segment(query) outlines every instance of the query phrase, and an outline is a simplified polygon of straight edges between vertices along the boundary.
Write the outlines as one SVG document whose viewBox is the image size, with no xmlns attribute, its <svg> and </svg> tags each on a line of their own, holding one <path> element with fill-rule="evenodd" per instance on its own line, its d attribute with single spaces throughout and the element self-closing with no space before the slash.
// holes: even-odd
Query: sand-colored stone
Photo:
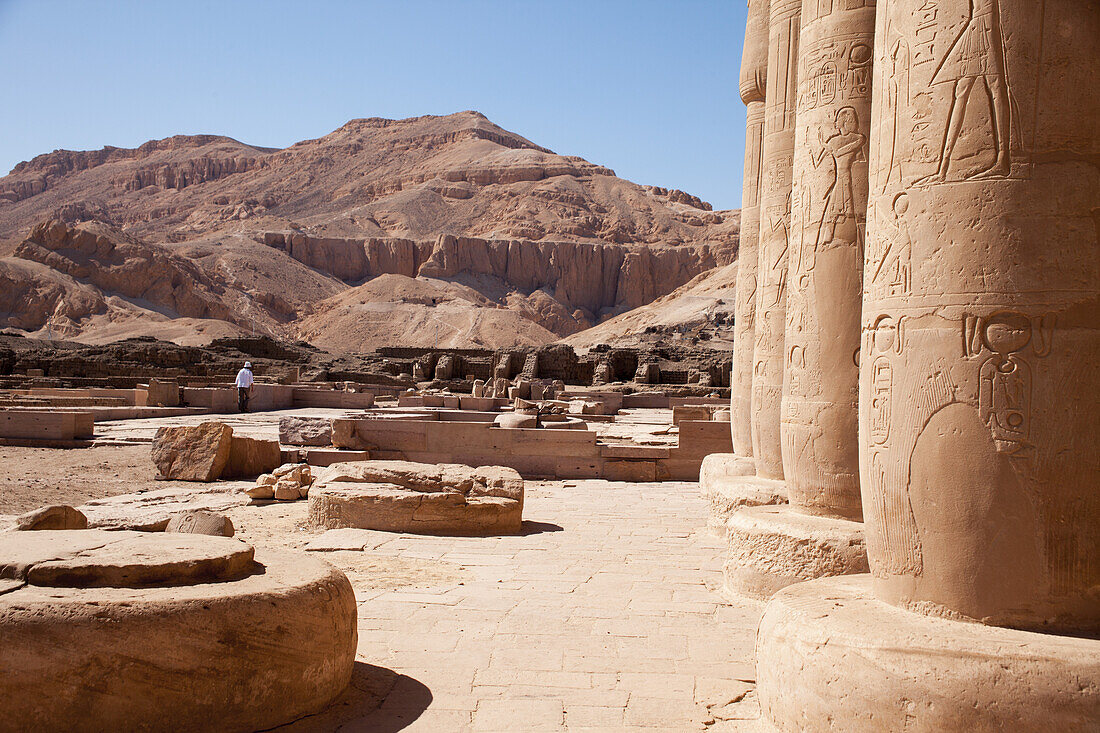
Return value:
<svg viewBox="0 0 1100 733">
<path fill-rule="evenodd" d="M 728 551 L 724 574 L 726 592 L 746 597 L 766 599 L 786 586 L 820 577 L 868 572 L 868 564 L 861 523 L 800 513 L 785 505 L 742 506 L 730 515 L 726 525 Z"/>
<path fill-rule="evenodd" d="M 169 522 L 164 531 L 171 533 L 183 533 L 230 537 L 234 535 L 235 531 L 232 521 L 223 514 L 202 510 L 195 510 L 176 515 Z"/>
<path fill-rule="evenodd" d="M 855 0 L 825 5 L 815 0 L 804 0 L 798 48 L 798 87 L 786 319 L 784 387 L 781 427 L 784 475 L 792 505 L 801 511 L 859 521 L 862 515 L 858 461 L 858 356 L 860 333 L 861 291 L 866 224 L 873 49 L 876 13 L 874 0 Z"/>
<path fill-rule="evenodd" d="M 753 456 L 751 428 L 752 420 L 752 379 L 754 359 L 756 297 L 760 231 L 760 188 L 762 165 L 768 45 L 769 0 L 749 0 L 739 86 L 742 101 L 746 106 L 745 152 L 740 235 L 736 282 L 735 338 L 731 380 L 731 425 L 735 454 L 742 456 Z"/>
<path fill-rule="evenodd" d="M 307 446 L 318 446 L 322 447 L 332 445 L 332 420 L 327 418 L 295 416 L 280 417 L 279 428 L 279 442 L 284 445 Z"/>
<path fill-rule="evenodd" d="M 276 440 L 265 440 L 233 435 L 228 460 L 220 476 L 227 479 L 236 478 L 251 478 L 273 470 L 281 464 L 280 442 Z"/>
<path fill-rule="evenodd" d="M 14 529 L 22 531 L 41 530 L 73 530 L 86 529 L 88 522 L 87 517 L 80 511 L 68 505 L 50 505 L 21 515 L 16 518 Z"/>
<path fill-rule="evenodd" d="M 767 87 L 764 121 L 760 206 L 760 229 L 756 297 L 752 392 L 752 441 L 757 473 L 764 478 L 783 479 L 780 423 L 785 357 L 785 315 L 792 201 L 792 168 L 795 151 L 796 85 L 801 0 L 771 0 L 769 11 L 769 41 Z"/>
<path fill-rule="evenodd" d="M 810 731 L 941 733 L 958 730 L 973 733 L 1076 731 L 1095 730 L 1100 719 L 1100 644 L 1099 640 L 1034 633 L 914 614 L 874 599 L 870 575 L 856 575 L 820 579 L 782 589 L 768 604 L 760 624 L 757 649 L 758 688 L 764 716 L 782 733 Z"/>
<path fill-rule="evenodd" d="M 783 483 L 764 479 L 756 480 L 754 459 L 728 453 L 711 453 L 704 458 L 700 467 L 699 483 L 702 495 L 709 502 L 708 529 L 719 536 L 725 537 L 725 525 L 729 515 L 742 506 L 751 506 L 766 504 L 786 503 L 787 499 Z"/>
<path fill-rule="evenodd" d="M 27 583 L 0 594 L 0 692 L 6 701 L 0 730 L 159 730 L 169 720 L 173 730 L 209 730 L 213 720 L 219 730 L 246 731 L 269 728 L 321 710 L 343 690 L 351 676 L 357 638 L 355 597 L 347 578 L 331 566 L 300 554 L 272 550 L 254 558 L 252 547 L 226 537 L 89 531 L 23 533 L 16 541 L 0 538 L 0 565 Z"/>
<path fill-rule="evenodd" d="M 428 534 L 486 535 L 519 533 L 522 524 L 523 480 L 515 470 L 497 466 L 470 467 L 456 464 L 422 464 L 403 461 L 367 461 L 330 466 L 321 472 L 309 492 L 309 522 L 315 527 L 334 529 L 345 527 Z"/>
<path fill-rule="evenodd" d="M 902 0 L 880 7 L 876 43 L 876 101 L 872 131 L 871 190 L 860 365 L 861 471 L 869 553 L 879 598 L 912 609 L 959 614 L 999 625 L 1050 631 L 1100 631 L 1100 461 L 1096 460 L 1100 431 L 1100 284 L 1096 209 L 1100 194 L 1100 5 L 1093 3 L 1036 3 L 1025 0 L 979 0 L 926 17 L 920 0 Z"/>
<path fill-rule="evenodd" d="M 205 422 L 197 426 L 166 427 L 158 429 L 152 447 L 152 459 L 163 478 L 178 480 L 208 482 L 218 479 L 229 460 L 232 441 L 232 429 L 224 424 L 216 422 Z"/>
</svg>

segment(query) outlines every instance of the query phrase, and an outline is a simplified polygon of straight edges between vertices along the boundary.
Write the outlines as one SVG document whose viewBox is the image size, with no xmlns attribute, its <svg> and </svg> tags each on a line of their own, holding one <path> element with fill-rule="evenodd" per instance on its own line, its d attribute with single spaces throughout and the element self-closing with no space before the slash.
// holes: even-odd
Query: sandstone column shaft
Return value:
<svg viewBox="0 0 1100 733">
<path fill-rule="evenodd" d="M 799 41 L 798 86 L 786 318 L 785 369 L 781 431 L 784 475 L 791 504 L 808 513 L 858 520 L 862 517 L 858 461 L 858 371 L 863 253 L 866 230 L 867 185 L 875 11 L 875 0 L 803 1 Z"/>
<path fill-rule="evenodd" d="M 760 207 L 760 240 L 758 256 L 754 358 L 752 389 L 752 436 L 757 475 L 771 479 L 783 479 L 780 431 L 780 415 L 783 379 L 786 285 L 794 144 L 799 20 L 802 0 L 772 0 L 770 4 L 768 65 Z"/>
<path fill-rule="evenodd" d="M 894 0 L 881 6 L 877 23 L 868 240 L 864 273 L 863 342 L 860 361 L 860 457 L 868 546 L 876 593 L 882 600 L 920 610 L 959 614 L 999 625 L 1050 631 L 1100 631 L 1100 242 L 1100 4 L 1083 0 Z"/>
<path fill-rule="evenodd" d="M 736 294 L 736 324 L 731 391 L 731 425 L 735 455 L 752 456 L 751 422 L 752 408 L 751 402 L 759 232 L 759 197 L 768 48 L 768 0 L 749 0 L 739 86 L 741 99 L 747 105 L 743 186 Z"/>
</svg>

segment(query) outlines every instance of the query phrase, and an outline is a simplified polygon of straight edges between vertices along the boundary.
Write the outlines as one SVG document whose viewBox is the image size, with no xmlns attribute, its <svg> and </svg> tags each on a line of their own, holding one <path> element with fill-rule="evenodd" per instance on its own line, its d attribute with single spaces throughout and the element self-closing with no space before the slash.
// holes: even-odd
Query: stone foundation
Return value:
<svg viewBox="0 0 1100 733">
<path fill-rule="evenodd" d="M 799 513 L 793 506 L 748 506 L 733 513 L 726 524 L 728 551 L 724 572 L 724 592 L 731 596 L 766 599 L 786 586 L 820 577 L 869 572 L 862 523 Z"/>
<path fill-rule="evenodd" d="M 79 530 L 13 533 L 0 541 L 0 694 L 6 702 L 0 730 L 155 730 L 169 724 L 173 730 L 247 731 L 270 728 L 322 710 L 344 690 L 351 676 L 357 639 L 355 598 L 347 577 L 329 565 L 298 553 L 257 552 L 241 541 L 211 536 Z"/>
<path fill-rule="evenodd" d="M 781 590 L 767 605 L 757 637 L 758 690 L 764 716 L 780 731 L 840 731 L 854 733 L 904 730 L 908 733 L 1096 731 L 1100 717 L 1100 640 L 1033 633 L 926 616 L 900 609 L 873 598 L 869 574 L 822 579 Z"/>
<path fill-rule="evenodd" d="M 755 476 L 755 464 L 752 458 L 723 453 L 714 453 L 705 457 L 701 465 L 699 482 L 702 495 L 710 503 L 707 529 L 721 537 L 725 537 L 725 525 L 730 515 L 741 507 L 774 504 L 783 504 L 787 502 L 786 489 L 782 481 L 763 479 Z"/>
</svg>

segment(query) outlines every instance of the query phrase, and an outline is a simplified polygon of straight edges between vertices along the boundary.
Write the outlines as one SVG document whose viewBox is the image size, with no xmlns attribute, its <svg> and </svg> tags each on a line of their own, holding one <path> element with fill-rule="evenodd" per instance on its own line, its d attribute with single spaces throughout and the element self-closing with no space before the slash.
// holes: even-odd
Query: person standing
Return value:
<svg viewBox="0 0 1100 733">
<path fill-rule="evenodd" d="M 244 363 L 244 366 L 237 374 L 235 382 L 238 392 L 238 406 L 240 412 L 248 412 L 248 403 L 252 390 L 254 382 L 251 361 Z"/>
</svg>

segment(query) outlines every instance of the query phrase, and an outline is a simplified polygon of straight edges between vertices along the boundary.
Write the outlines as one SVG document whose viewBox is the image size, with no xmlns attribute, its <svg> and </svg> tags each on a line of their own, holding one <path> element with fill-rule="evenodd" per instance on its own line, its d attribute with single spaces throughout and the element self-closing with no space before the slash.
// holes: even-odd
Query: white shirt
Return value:
<svg viewBox="0 0 1100 733">
<path fill-rule="evenodd" d="M 237 374 L 235 384 L 239 388 L 247 388 L 252 386 L 254 381 L 252 371 L 246 368 L 242 368 Z"/>
</svg>

